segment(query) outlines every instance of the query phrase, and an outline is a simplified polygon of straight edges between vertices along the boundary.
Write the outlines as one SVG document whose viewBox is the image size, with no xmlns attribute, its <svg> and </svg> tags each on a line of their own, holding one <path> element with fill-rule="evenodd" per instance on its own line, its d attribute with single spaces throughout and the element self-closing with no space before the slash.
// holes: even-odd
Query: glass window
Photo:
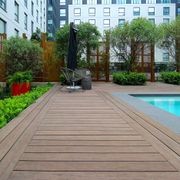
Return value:
<svg viewBox="0 0 180 180">
<path fill-rule="evenodd" d="M 170 7 L 163 7 L 163 15 L 169 15 L 170 13 Z"/>
<path fill-rule="evenodd" d="M 87 0 L 87 4 L 92 5 L 96 4 L 96 0 Z"/>
<path fill-rule="evenodd" d="M 81 9 L 79 8 L 75 8 L 74 11 L 74 16 L 81 16 Z"/>
<path fill-rule="evenodd" d="M 1 9 L 6 10 L 6 0 L 0 0 L 0 8 L 3 8 Z"/>
<path fill-rule="evenodd" d="M 171 0 L 161 0 L 161 3 L 171 3 Z"/>
<path fill-rule="evenodd" d="M 110 8 L 104 8 L 103 13 L 104 11 L 104 16 L 110 16 Z"/>
<path fill-rule="evenodd" d="M 74 19 L 74 23 L 75 25 L 79 25 L 81 22 L 81 20 L 79 19 Z"/>
<path fill-rule="evenodd" d="M 146 3 L 144 4 L 156 4 L 156 0 L 146 0 Z"/>
<path fill-rule="evenodd" d="M 40 27 L 42 30 L 42 15 L 40 18 Z"/>
<path fill-rule="evenodd" d="M 126 0 L 117 0 L 117 4 L 126 4 Z"/>
<path fill-rule="evenodd" d="M 0 33 L 6 33 L 6 22 L 4 20 L 0 19 Z"/>
<path fill-rule="evenodd" d="M 147 19 L 154 24 L 155 24 L 155 20 L 156 19 L 152 18 Z"/>
<path fill-rule="evenodd" d="M 178 7 L 177 10 L 177 15 L 179 15 L 180 17 L 180 7 Z"/>
<path fill-rule="evenodd" d="M 97 4 L 102 4 L 102 0 L 97 0 Z"/>
<path fill-rule="evenodd" d="M 27 29 L 28 23 L 28 17 L 26 13 L 24 13 L 24 27 L 27 31 L 28 27 Z"/>
<path fill-rule="evenodd" d="M 61 17 L 64 16 L 62 17 L 66 16 L 66 9 L 60 9 L 60 15 Z"/>
<path fill-rule="evenodd" d="M 118 24 L 120 27 L 124 26 L 125 22 L 125 19 L 120 19 L 118 20 Z"/>
<path fill-rule="evenodd" d="M 32 0 L 31 2 L 31 14 L 33 17 L 34 13 L 34 4 Z"/>
<path fill-rule="evenodd" d="M 24 0 L 24 4 L 27 8 L 28 6 L 28 0 Z"/>
<path fill-rule="evenodd" d="M 15 29 L 14 28 L 15 36 L 17 36 L 18 38 L 19 34 L 19 30 Z"/>
<path fill-rule="evenodd" d="M 155 15 L 155 7 L 149 7 L 148 10 L 148 15 Z"/>
<path fill-rule="evenodd" d="M 170 20 L 169 18 L 163 18 L 163 23 L 165 24 L 169 24 Z"/>
<path fill-rule="evenodd" d="M 42 1 L 40 1 L 40 11 L 42 14 Z"/>
<path fill-rule="evenodd" d="M 138 7 L 134 7 L 133 10 L 133 15 L 135 16 L 139 16 L 140 14 L 140 8 Z"/>
<path fill-rule="evenodd" d="M 107 4 L 105 5 L 110 4 L 111 4 L 111 0 L 103 0 L 103 4 Z"/>
<path fill-rule="evenodd" d="M 61 20 L 60 23 L 60 27 L 63 27 L 66 23 L 66 21 L 65 20 Z"/>
<path fill-rule="evenodd" d="M 96 14 L 95 9 L 95 8 L 89 8 L 89 16 L 95 16 L 95 12 Z"/>
<path fill-rule="evenodd" d="M 15 0 L 15 14 L 14 12 L 15 17 L 15 21 L 19 22 L 19 5 Z"/>
<path fill-rule="evenodd" d="M 39 0 L 36 0 L 36 4 L 39 5 Z"/>
<path fill-rule="evenodd" d="M 60 5 L 66 5 L 66 0 L 60 0 Z"/>
<path fill-rule="evenodd" d="M 73 4 L 76 5 L 80 5 L 81 1 L 82 0 L 73 0 Z"/>
<path fill-rule="evenodd" d="M 89 23 L 93 25 L 97 24 L 96 23 L 96 20 L 94 19 L 89 19 Z"/>
<path fill-rule="evenodd" d="M 163 61 L 169 61 L 169 53 L 168 52 L 164 52 L 163 55 Z"/>
<path fill-rule="evenodd" d="M 125 16 L 125 8 L 119 8 L 118 11 L 119 16 Z"/>
<path fill-rule="evenodd" d="M 31 33 L 35 32 L 34 31 L 34 23 L 35 22 L 31 21 Z"/>
<path fill-rule="evenodd" d="M 104 19 L 103 22 L 104 27 L 110 27 L 110 19 Z"/>
<path fill-rule="evenodd" d="M 141 4 L 141 0 L 131 0 L 132 4 Z"/>
<path fill-rule="evenodd" d="M 39 20 L 39 12 L 40 11 L 36 10 L 36 21 L 38 24 Z"/>
</svg>

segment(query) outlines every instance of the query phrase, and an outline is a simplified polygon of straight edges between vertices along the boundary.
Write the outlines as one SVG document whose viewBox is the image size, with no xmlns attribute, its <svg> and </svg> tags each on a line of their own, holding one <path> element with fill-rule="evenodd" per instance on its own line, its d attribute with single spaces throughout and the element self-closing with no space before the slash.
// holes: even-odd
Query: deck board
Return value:
<svg viewBox="0 0 180 180">
<path fill-rule="evenodd" d="M 104 84 L 98 84 L 91 91 L 68 93 L 60 92 L 57 85 L 51 93 L 40 102 L 39 106 L 35 105 L 28 111 L 23 114 L 25 121 L 20 119 L 18 123 L 14 123 L 17 128 L 13 128 L 11 124 L 7 127 L 9 134 L 2 130 L 3 139 L 0 144 L 1 161 L 0 162 L 0 179 L 3 180 L 89 180 L 127 180 L 131 179 L 136 180 L 180 180 L 180 158 L 178 152 L 180 147 L 176 140 L 179 136 L 172 133 L 173 137 L 169 134 L 164 133 L 153 125 L 147 122 L 147 117 L 142 115 L 123 104 L 123 102 L 119 103 L 111 97 L 110 92 L 121 90 L 116 86 L 107 84 L 107 88 Z M 8 144 L 3 144 L 3 141 Z M 173 146 L 169 147 L 170 143 Z"/>
</svg>

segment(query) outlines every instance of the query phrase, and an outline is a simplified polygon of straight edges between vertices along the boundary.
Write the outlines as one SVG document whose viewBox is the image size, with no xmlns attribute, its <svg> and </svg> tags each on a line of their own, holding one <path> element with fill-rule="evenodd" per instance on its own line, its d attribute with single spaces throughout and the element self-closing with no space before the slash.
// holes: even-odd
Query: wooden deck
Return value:
<svg viewBox="0 0 180 180">
<path fill-rule="evenodd" d="M 153 83 L 145 87 L 122 87 L 114 85 L 110 83 L 94 83 L 93 90 L 82 92 L 69 93 L 60 91 L 58 86 L 54 87 L 51 91 L 46 94 L 34 104 L 27 109 L 18 117 L 10 123 L 4 128 L 0 130 L 0 180 L 121 180 L 180 180 L 180 136 L 175 134 L 158 124 L 152 123 L 150 118 L 132 108 L 122 102 L 115 101 L 109 92 L 146 91 L 155 91 Z M 156 87 L 156 91 L 173 91 L 179 92 L 180 87 L 160 85 Z"/>
</svg>

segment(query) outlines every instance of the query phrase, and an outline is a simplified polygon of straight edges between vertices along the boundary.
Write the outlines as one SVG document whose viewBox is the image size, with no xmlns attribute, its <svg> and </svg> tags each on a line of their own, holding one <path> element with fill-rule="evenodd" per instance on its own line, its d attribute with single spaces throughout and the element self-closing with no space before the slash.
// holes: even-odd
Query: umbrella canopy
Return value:
<svg viewBox="0 0 180 180">
<path fill-rule="evenodd" d="M 71 22 L 70 24 L 70 28 L 69 43 L 68 49 L 67 62 L 67 68 L 74 70 L 77 68 L 77 44 L 76 35 L 77 31 L 74 27 L 74 23 Z"/>
</svg>

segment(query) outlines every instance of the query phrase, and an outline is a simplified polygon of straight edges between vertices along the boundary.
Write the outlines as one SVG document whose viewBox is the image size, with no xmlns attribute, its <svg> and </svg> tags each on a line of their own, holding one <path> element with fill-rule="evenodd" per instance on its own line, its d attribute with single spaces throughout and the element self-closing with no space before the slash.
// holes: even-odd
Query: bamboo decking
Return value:
<svg viewBox="0 0 180 180">
<path fill-rule="evenodd" d="M 109 92 L 113 92 L 113 86 L 106 89 L 106 84 L 95 84 L 93 90 L 82 92 L 76 92 L 72 93 L 64 92 L 60 92 L 58 86 L 54 87 L 50 92 L 46 94 L 34 104 L 27 109 L 18 117 L 4 128 L 0 130 L 0 180 L 122 180 L 180 180 L 180 140 L 179 135 L 171 134 L 165 130 L 162 131 L 153 124 L 148 123 L 146 116 L 137 112 L 126 105 L 122 102 L 120 103 L 113 99 Z M 114 90 L 118 90 L 117 85 Z"/>
</svg>

